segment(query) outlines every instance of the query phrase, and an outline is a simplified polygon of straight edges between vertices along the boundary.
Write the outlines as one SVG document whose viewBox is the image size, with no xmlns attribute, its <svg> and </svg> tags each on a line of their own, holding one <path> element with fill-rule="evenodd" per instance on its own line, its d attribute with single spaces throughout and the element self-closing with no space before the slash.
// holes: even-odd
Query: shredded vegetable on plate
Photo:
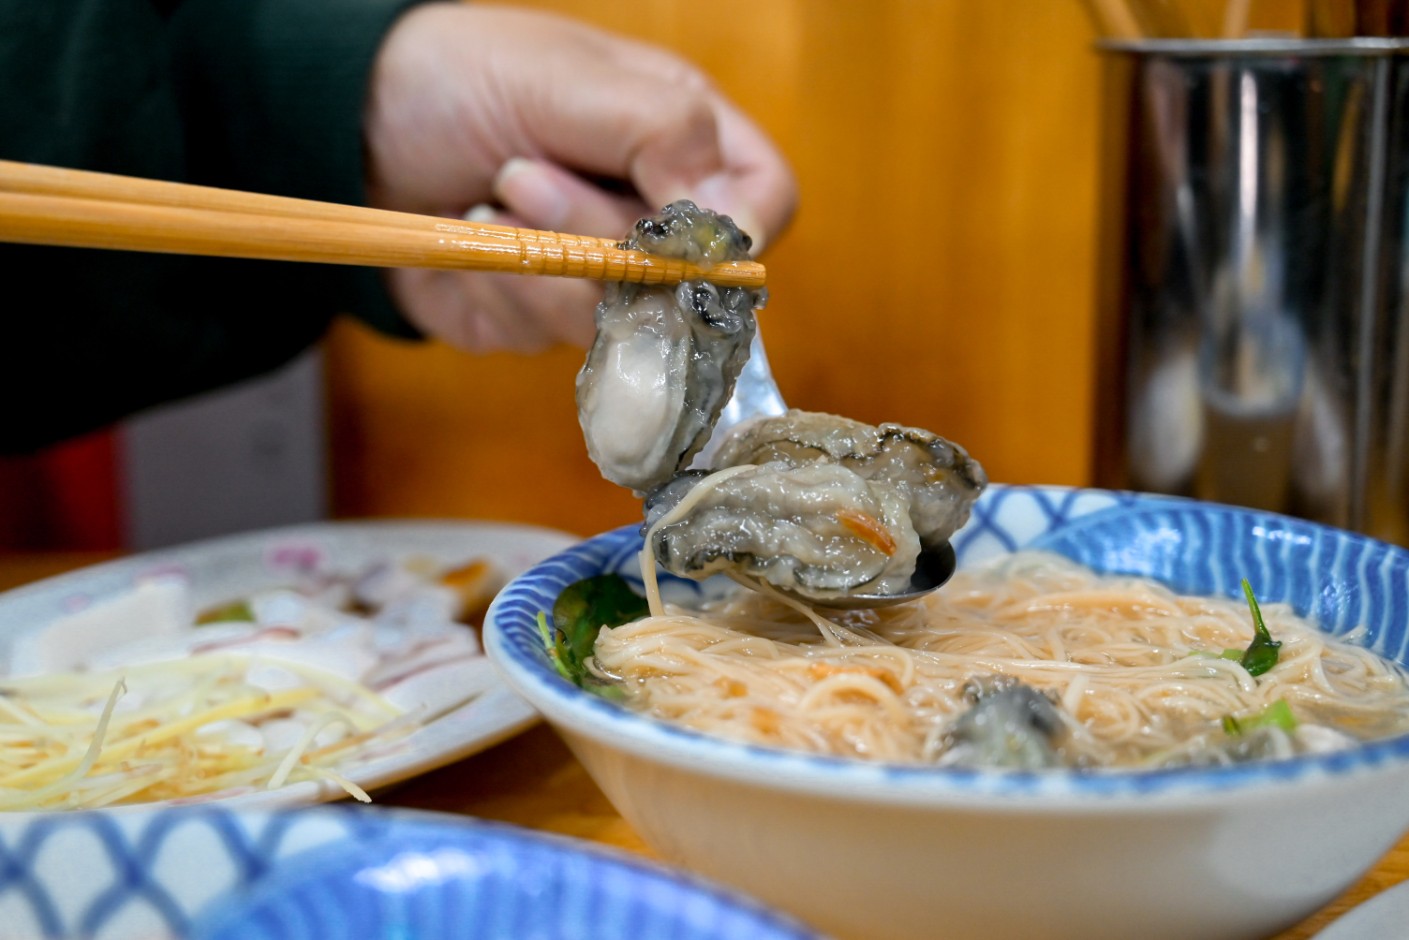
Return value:
<svg viewBox="0 0 1409 940">
<path fill-rule="evenodd" d="M 348 756 L 409 730 L 399 710 L 369 688 L 299 665 L 299 684 L 273 692 L 248 681 L 253 658 L 234 654 L 209 654 L 139 667 L 123 673 L 69 674 L 0 682 L 0 810 L 100 807 L 115 803 L 188 798 L 223 791 L 272 788 L 303 779 L 329 779 L 363 802 L 370 797 L 332 769 Z M 294 740 L 277 747 L 265 731 L 291 722 L 302 726 Z"/>
<path fill-rule="evenodd" d="M 0 678 L 0 811 L 81 809 L 128 803 L 226 798 L 311 780 L 326 783 L 364 802 L 371 798 L 349 775 L 348 767 L 389 752 L 424 723 L 476 697 L 490 671 L 473 631 L 457 621 L 463 599 L 444 591 L 445 580 L 419 577 L 402 581 L 394 596 L 372 604 L 354 591 L 342 591 L 334 602 L 323 581 L 313 593 L 293 588 L 263 592 L 224 609 L 241 611 L 232 619 L 191 616 L 183 629 L 95 650 L 72 668 Z"/>
</svg>

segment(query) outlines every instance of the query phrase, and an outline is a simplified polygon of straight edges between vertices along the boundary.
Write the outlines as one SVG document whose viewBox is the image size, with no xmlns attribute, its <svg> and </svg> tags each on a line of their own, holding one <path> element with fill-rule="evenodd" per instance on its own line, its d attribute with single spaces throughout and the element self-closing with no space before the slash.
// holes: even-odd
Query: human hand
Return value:
<svg viewBox="0 0 1409 940">
<path fill-rule="evenodd" d="M 370 202 L 377 207 L 457 218 L 497 202 L 492 222 L 611 238 L 624 236 L 637 219 L 680 197 L 730 216 L 761 245 L 776 237 L 788 222 L 796 200 L 796 181 L 772 142 L 693 66 L 670 52 L 548 14 L 490 5 L 450 2 L 416 6 L 399 20 L 383 43 L 374 69 L 365 125 Z M 586 346 L 593 334 L 592 312 L 602 288 L 580 280 L 403 268 L 389 273 L 391 293 L 409 319 L 425 332 L 469 351 L 536 351 L 562 340 Z"/>
</svg>

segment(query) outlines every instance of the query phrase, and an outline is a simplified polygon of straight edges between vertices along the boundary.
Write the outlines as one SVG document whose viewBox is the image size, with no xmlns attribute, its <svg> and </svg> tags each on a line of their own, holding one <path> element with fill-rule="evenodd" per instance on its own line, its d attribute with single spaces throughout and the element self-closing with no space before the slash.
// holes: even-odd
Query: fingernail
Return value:
<svg viewBox="0 0 1409 940">
<path fill-rule="evenodd" d="M 509 160 L 501 167 L 492 184 L 492 189 L 496 198 L 515 214 L 531 221 L 533 225 L 549 229 L 559 227 L 567 217 L 570 207 L 568 199 L 547 171 L 532 160 L 517 157 Z"/>
<path fill-rule="evenodd" d="M 755 257 L 762 251 L 766 244 L 766 236 L 762 227 L 747 209 L 724 213 L 732 218 L 738 228 L 749 236 L 751 240 L 750 254 Z"/>
<path fill-rule="evenodd" d="M 474 223 L 493 223 L 497 214 L 491 205 L 481 203 L 472 207 L 462 217 L 464 221 Z"/>
<path fill-rule="evenodd" d="M 688 196 L 700 206 L 730 217 L 739 229 L 749 235 L 752 241 L 751 254 L 756 256 L 764 247 L 765 233 L 757 218 L 748 206 L 737 204 L 730 181 L 717 176 L 701 180 L 693 189 L 693 193 Z"/>
</svg>

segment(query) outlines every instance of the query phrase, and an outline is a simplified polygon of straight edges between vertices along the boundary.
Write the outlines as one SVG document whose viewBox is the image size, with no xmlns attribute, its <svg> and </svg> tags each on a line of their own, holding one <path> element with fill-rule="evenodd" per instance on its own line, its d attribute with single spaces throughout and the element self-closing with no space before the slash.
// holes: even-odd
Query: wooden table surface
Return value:
<svg viewBox="0 0 1409 940">
<path fill-rule="evenodd" d="M 555 732 L 541 723 L 521 734 L 486 751 L 414 779 L 377 796 L 377 804 L 473 816 L 589 840 L 650 857 L 654 854 L 620 817 Z M 1273 940 L 1307 940 L 1352 906 L 1409 877 L 1409 840 L 1407 836 L 1355 885 L 1311 918 L 1276 936 Z M 0 555 L 0 591 L 100 560 L 105 556 L 65 553 L 51 554 Z"/>
</svg>

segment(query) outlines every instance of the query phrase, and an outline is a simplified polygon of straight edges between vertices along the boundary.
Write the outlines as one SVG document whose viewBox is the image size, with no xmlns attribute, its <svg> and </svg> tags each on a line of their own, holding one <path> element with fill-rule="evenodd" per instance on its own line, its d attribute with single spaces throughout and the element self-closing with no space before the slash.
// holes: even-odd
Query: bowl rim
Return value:
<svg viewBox="0 0 1409 940">
<path fill-rule="evenodd" d="M 576 579 L 579 565 L 599 564 L 608 553 L 620 555 L 624 544 L 640 545 L 639 525 L 628 525 L 593 536 L 513 579 L 492 603 L 484 622 L 485 649 L 508 683 L 556 727 L 642 759 L 700 775 L 777 790 L 828 797 L 841 801 L 937 807 L 968 807 L 1017 813 L 1061 808 L 1076 812 L 1146 811 L 1153 801 L 1172 809 L 1261 800 L 1270 788 L 1314 788 L 1336 786 L 1347 778 L 1409 773 L 1409 734 L 1368 742 L 1339 752 L 1212 768 L 1088 771 L 1062 769 L 1028 772 L 926 767 L 803 753 L 727 740 L 644 716 L 575 686 L 551 670 L 544 655 L 532 655 L 504 633 L 504 623 L 536 615 L 543 604 L 534 583 L 546 578 L 560 585 Z M 1356 533 L 1282 515 L 1180 497 L 1081 487 L 990 484 L 988 494 L 1037 494 L 1067 502 L 1089 496 L 1110 498 L 1110 511 L 1171 507 L 1226 514 L 1265 526 L 1316 532 L 1331 539 L 1370 542 L 1396 556 L 1409 569 L 1409 551 Z"/>
<path fill-rule="evenodd" d="M 364 818 L 370 807 L 321 806 L 309 810 L 223 811 L 209 816 L 211 825 L 257 830 L 266 827 L 285 830 L 322 819 L 356 821 L 334 838 L 266 862 L 263 874 L 207 903 L 192 920 L 191 938 L 243 936 L 268 912 L 316 905 L 330 882 L 346 896 L 361 894 L 362 870 L 392 865 L 402 856 L 429 856 L 433 865 L 444 857 L 441 852 L 462 852 L 474 857 L 495 855 L 495 863 L 452 867 L 445 876 L 429 882 L 465 880 L 476 886 L 464 892 L 471 911 L 482 915 L 490 906 L 478 886 L 500 880 L 508 886 L 492 889 L 509 898 L 509 907 L 530 904 L 533 890 L 579 873 L 596 876 L 585 888 L 594 907 L 609 906 L 619 900 L 635 900 L 648 913 L 671 903 L 690 906 L 730 927 L 746 929 L 770 940 L 821 940 L 817 934 L 790 913 L 767 905 L 742 889 L 707 876 L 617 847 L 554 831 L 528 828 L 514 823 L 419 808 L 387 807 L 373 809 L 370 823 Z M 373 923 L 390 929 L 405 925 L 395 904 L 370 904 L 383 921 Z M 392 888 L 374 888 L 368 893 L 394 895 Z M 157 829 L 162 821 L 157 818 L 145 828 Z M 443 913 L 428 903 L 432 918 Z M 138 837 L 151 838 L 139 828 Z"/>
</svg>

